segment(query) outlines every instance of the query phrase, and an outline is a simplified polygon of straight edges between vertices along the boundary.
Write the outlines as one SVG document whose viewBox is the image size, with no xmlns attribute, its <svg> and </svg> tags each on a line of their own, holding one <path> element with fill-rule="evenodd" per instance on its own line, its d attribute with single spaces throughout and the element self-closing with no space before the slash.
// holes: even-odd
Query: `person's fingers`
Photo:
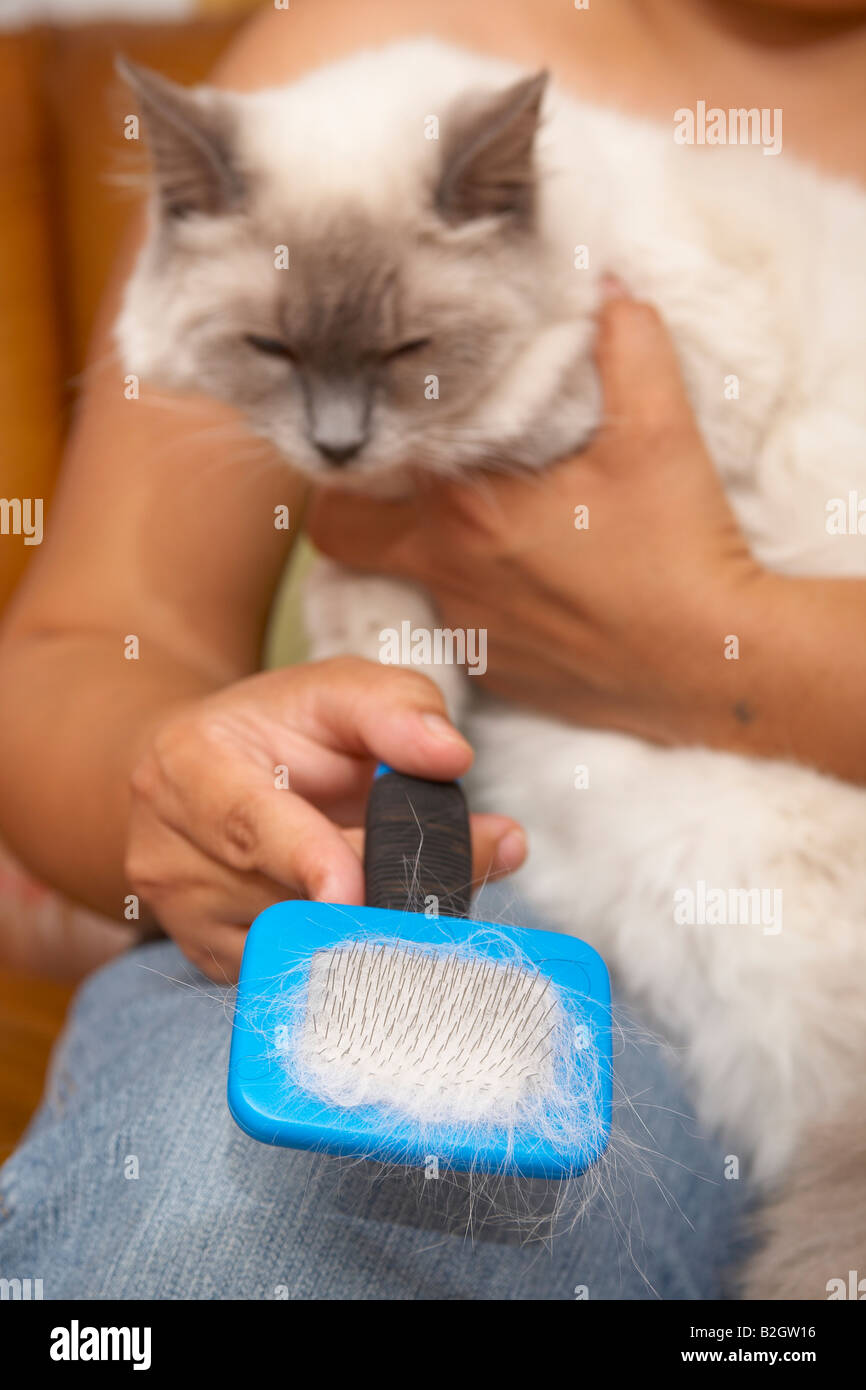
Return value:
<svg viewBox="0 0 866 1390">
<path fill-rule="evenodd" d="M 498 878 L 513 872 L 524 862 L 527 852 L 527 840 L 524 832 L 517 822 L 506 816 L 478 813 L 470 817 L 472 844 L 473 884 L 477 886 L 488 879 Z"/>
<path fill-rule="evenodd" d="M 125 868 L 127 880 L 172 934 L 186 930 L 191 922 L 223 923 L 247 928 L 256 916 L 271 904 L 291 898 L 315 896 L 303 881 L 305 854 L 290 846 L 287 853 L 285 876 L 278 880 L 259 872 L 239 870 L 211 854 L 189 837 L 187 828 L 178 829 L 146 807 L 134 806 L 130 818 L 130 846 L 127 852 Z M 352 900 L 361 901 L 363 886 L 359 873 L 360 855 L 356 831 L 344 832 L 335 828 L 340 852 L 340 867 L 349 867 L 345 879 L 353 893 Z"/>
<path fill-rule="evenodd" d="M 259 912 L 289 896 L 265 885 L 238 882 L 235 901 L 220 900 L 211 907 L 195 907 L 185 894 L 182 903 L 182 912 L 178 919 L 172 903 L 160 917 L 161 923 L 172 935 L 189 959 L 211 980 L 222 985 L 234 983 L 238 979 L 247 929 Z M 490 814 L 481 814 L 470 817 L 472 838 L 472 885 L 476 888 L 484 882 L 512 872 L 520 866 L 526 856 L 526 839 L 518 824 L 508 818 Z M 363 851 L 363 832 L 357 829 L 346 833 L 346 839 L 360 862 Z M 239 918 L 237 925 L 225 923 L 225 916 Z M 190 929 L 190 917 L 196 921 L 195 930 Z M 337 902 L 346 902 L 346 898 L 336 898 Z"/>
<path fill-rule="evenodd" d="M 645 439 L 661 434 L 668 435 L 693 426 L 693 417 L 673 343 L 659 315 L 651 305 L 617 294 L 605 301 L 599 317 L 596 357 L 603 389 L 605 421 L 618 433 L 627 432 Z"/>
<path fill-rule="evenodd" d="M 355 658 L 340 658 L 308 667 L 304 676 L 315 695 L 301 710 L 295 701 L 295 723 L 315 741 L 310 748 L 318 755 L 305 767 L 298 766 L 295 786 L 299 792 L 313 795 L 323 785 L 322 746 L 357 757 L 372 758 L 404 773 L 445 781 L 464 775 L 473 760 L 472 748 L 448 719 L 444 697 L 434 682 L 419 672 Z"/>
<path fill-rule="evenodd" d="M 323 553 L 359 570 L 380 570 L 384 559 L 389 571 L 397 573 L 406 538 L 417 528 L 419 517 L 417 499 L 390 501 L 362 495 L 342 494 L 330 489 L 318 489 L 313 494 L 305 516 L 306 529 L 316 547 Z"/>
<path fill-rule="evenodd" d="M 185 887 L 182 894 L 169 891 L 164 900 L 155 903 L 160 922 L 184 950 L 185 954 L 207 977 L 219 984 L 233 983 L 238 977 L 247 928 L 259 913 L 274 904 L 296 895 L 256 875 L 236 875 L 210 860 L 178 836 L 178 845 L 189 861 L 172 869 L 170 848 L 165 842 L 173 833 L 167 830 L 160 848 L 161 872 L 169 880 L 178 869 L 187 882 L 190 874 L 211 877 L 196 894 Z M 514 872 L 526 857 L 526 838 L 519 825 L 508 817 L 480 813 L 470 818 L 472 845 L 472 886 Z M 364 832 L 357 828 L 342 833 L 348 847 L 360 865 L 363 855 Z M 340 895 L 333 901 L 346 902 L 346 898 Z"/>
<path fill-rule="evenodd" d="M 151 807 L 161 823 L 192 843 L 212 859 L 242 874 L 257 874 L 309 897 L 333 901 L 361 901 L 363 886 L 359 861 L 338 828 L 328 818 L 288 788 L 278 787 L 272 774 L 248 759 L 221 755 L 212 749 L 206 776 L 202 775 L 201 763 L 204 750 L 200 741 L 185 744 L 177 738 L 170 757 L 152 759 L 134 775 L 133 790 Z M 146 879 L 148 867 L 127 866 L 131 881 Z"/>
</svg>

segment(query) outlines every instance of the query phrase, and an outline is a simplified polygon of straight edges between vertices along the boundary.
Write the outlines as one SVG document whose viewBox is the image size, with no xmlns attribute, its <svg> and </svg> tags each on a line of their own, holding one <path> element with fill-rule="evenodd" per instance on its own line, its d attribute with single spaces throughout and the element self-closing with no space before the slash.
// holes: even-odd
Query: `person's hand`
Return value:
<svg viewBox="0 0 866 1390">
<path fill-rule="evenodd" d="M 310 511 L 309 532 L 321 551 L 354 568 L 403 576 L 421 583 L 434 595 L 445 627 L 488 629 L 487 676 L 478 679 L 494 692 L 586 725 L 617 728 L 662 742 L 712 739 L 700 721 L 718 698 L 724 643 L 745 590 L 762 575 L 741 534 L 696 426 L 669 336 L 654 309 L 615 293 L 601 310 L 596 355 L 604 394 L 604 423 L 585 451 L 536 475 L 482 475 L 457 482 L 422 480 L 414 497 L 394 503 L 320 491 Z"/>
<path fill-rule="evenodd" d="M 158 725 L 133 773 L 126 871 L 129 882 L 192 962 L 218 983 L 237 979 L 246 927 L 269 904 L 295 897 L 354 905 L 364 902 L 362 862 L 364 807 L 378 760 L 410 774 L 446 781 L 466 773 L 473 751 L 447 719 L 439 689 L 425 676 L 348 657 L 260 674 L 174 711 Z M 515 870 L 525 855 L 525 838 L 515 822 L 501 815 L 471 817 L 474 880 Z"/>
</svg>

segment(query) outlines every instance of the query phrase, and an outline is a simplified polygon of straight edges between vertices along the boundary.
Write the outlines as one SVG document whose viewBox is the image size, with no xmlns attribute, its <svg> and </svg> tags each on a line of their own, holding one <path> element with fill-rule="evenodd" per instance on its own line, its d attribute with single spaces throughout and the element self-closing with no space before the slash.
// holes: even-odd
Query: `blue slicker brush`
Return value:
<svg viewBox="0 0 866 1390">
<path fill-rule="evenodd" d="M 603 1154 L 609 1138 L 612 1090 L 610 992 L 607 968 L 593 948 L 571 936 L 468 919 L 471 860 L 468 813 L 461 787 L 379 769 L 367 809 L 365 864 L 367 907 L 287 900 L 258 915 L 247 936 L 237 994 L 228 1077 L 228 1104 L 237 1124 L 257 1141 L 428 1168 L 433 1157 L 441 1168 L 565 1179 L 583 1170 Z"/>
</svg>

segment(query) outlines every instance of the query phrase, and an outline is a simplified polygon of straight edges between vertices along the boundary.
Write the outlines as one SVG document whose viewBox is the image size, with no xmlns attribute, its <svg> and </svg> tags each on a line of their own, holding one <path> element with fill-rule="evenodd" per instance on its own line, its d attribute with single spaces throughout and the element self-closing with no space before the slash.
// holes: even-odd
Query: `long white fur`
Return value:
<svg viewBox="0 0 866 1390">
<path fill-rule="evenodd" d="M 515 1110 L 531 1096 L 544 1093 L 554 1085 L 553 1040 L 558 1030 L 560 1004 L 549 979 L 514 963 L 502 963 L 479 954 L 443 953 L 390 941 L 358 941 L 313 955 L 305 1025 L 300 1041 L 301 1063 L 315 1079 L 316 1089 L 341 1105 L 384 1103 L 420 1117 L 474 1123 L 479 1117 L 513 1121 Z"/>
<path fill-rule="evenodd" d="M 737 1153 L 764 1180 L 783 1172 L 807 1123 L 838 1115 L 857 1092 L 866 1044 L 866 792 L 803 766 L 689 748 L 659 748 L 621 734 L 579 729 L 486 699 L 448 667 L 427 670 L 440 683 L 477 749 L 469 788 L 474 807 L 514 813 L 528 827 L 532 851 L 520 885 L 548 921 L 595 944 L 628 990 L 646 1004 L 660 1029 L 683 1045 L 704 1120 L 721 1127 L 723 1151 Z M 560 293 L 579 318 L 598 272 L 608 270 L 659 307 L 673 334 L 702 431 L 756 558 L 785 574 L 866 575 L 865 539 L 827 534 L 826 503 L 853 490 L 866 497 L 866 273 L 866 195 L 853 185 L 818 174 L 787 154 L 767 159 L 754 148 L 690 150 L 674 145 L 670 129 L 576 101 L 557 88 L 549 94 L 540 141 L 540 215 Z M 296 102 L 315 137 L 333 116 L 333 84 L 355 91 L 366 138 L 303 173 L 337 187 L 350 178 L 375 201 L 389 196 L 377 183 L 377 140 L 405 140 L 405 177 L 410 188 L 425 152 L 404 133 L 458 90 L 506 84 L 518 70 L 435 43 L 414 43 L 352 59 L 271 100 Z M 435 610 L 417 589 L 379 578 L 367 580 L 326 567 L 311 582 L 309 624 L 316 656 L 351 650 L 377 659 L 377 633 L 409 617 L 415 627 L 436 626 Z M 785 917 L 776 936 L 751 926 L 677 925 L 673 894 L 701 882 L 722 888 L 781 888 Z M 555 390 L 555 372 L 510 376 L 488 409 L 509 419 Z M 591 272 L 572 268 L 576 244 L 590 247 Z M 739 377 L 740 399 L 725 400 L 725 377 Z M 574 789 L 575 766 L 589 768 L 589 788 Z M 719 631 L 719 680 L 725 675 Z"/>
</svg>

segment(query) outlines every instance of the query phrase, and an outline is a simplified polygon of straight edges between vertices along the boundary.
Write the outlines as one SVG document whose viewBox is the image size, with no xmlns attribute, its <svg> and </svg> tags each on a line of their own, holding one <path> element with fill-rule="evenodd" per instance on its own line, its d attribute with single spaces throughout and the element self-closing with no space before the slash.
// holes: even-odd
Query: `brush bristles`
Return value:
<svg viewBox="0 0 866 1390">
<path fill-rule="evenodd" d="M 460 940 L 409 940 L 367 932 L 359 919 L 354 931 L 312 951 L 286 943 L 286 965 L 279 975 L 261 980 L 262 994 L 249 1000 L 251 1026 L 263 1039 L 262 1059 L 284 1079 L 286 1118 L 298 1117 L 305 1140 L 318 1125 L 337 1140 L 343 1124 L 347 1154 L 417 1168 L 435 1157 L 438 1173 L 465 1170 L 499 1179 L 540 1158 L 557 1180 L 583 1169 L 604 1147 L 607 1136 L 607 1106 L 595 1007 L 582 991 L 583 972 L 578 970 L 565 982 L 538 965 L 507 927 L 468 922 Z M 236 1015 L 235 1028 L 246 1026 Z"/>
<path fill-rule="evenodd" d="M 551 980 L 518 964 L 476 955 L 437 952 L 410 945 L 357 941 L 313 955 L 305 1024 L 301 1038 L 301 1062 L 318 1092 L 342 1105 L 385 1104 L 420 1119 L 471 1123 L 513 1120 L 517 1108 L 540 1098 L 553 1086 L 553 1038 L 561 1014 Z"/>
</svg>

